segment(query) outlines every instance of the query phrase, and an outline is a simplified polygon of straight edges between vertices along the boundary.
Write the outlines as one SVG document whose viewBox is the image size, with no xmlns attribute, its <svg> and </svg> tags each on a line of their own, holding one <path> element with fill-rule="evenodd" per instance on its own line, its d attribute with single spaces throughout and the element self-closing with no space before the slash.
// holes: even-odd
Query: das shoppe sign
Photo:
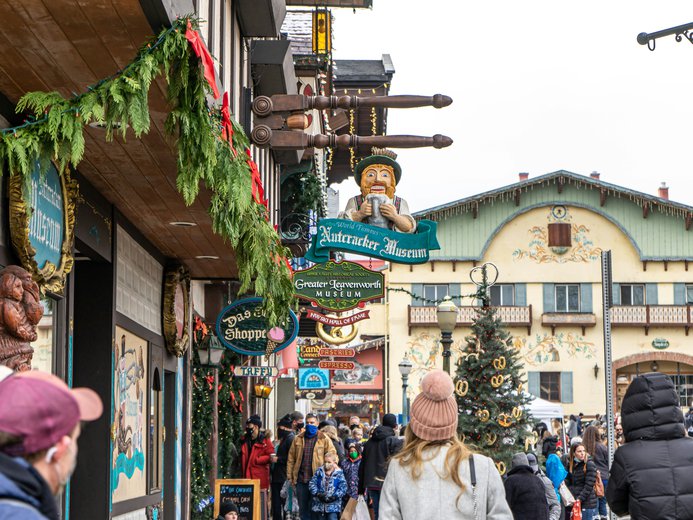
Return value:
<svg viewBox="0 0 693 520">
<path fill-rule="evenodd" d="M 319 264 L 305 270 L 295 272 L 293 278 L 295 294 L 299 297 L 310 301 L 325 309 L 340 312 L 355 308 L 368 301 L 384 298 L 384 277 L 383 273 L 372 271 L 357 263 L 346 261 L 338 262 L 329 261 L 324 264 Z"/>
<path fill-rule="evenodd" d="M 252 356 L 259 356 L 271 352 L 278 352 L 291 344 L 298 334 L 298 321 L 296 315 L 290 310 L 288 322 L 279 327 L 270 327 L 267 319 L 262 310 L 263 299 L 254 297 L 239 300 L 224 308 L 217 319 L 216 326 L 217 336 L 226 347 L 240 354 Z"/>
</svg>

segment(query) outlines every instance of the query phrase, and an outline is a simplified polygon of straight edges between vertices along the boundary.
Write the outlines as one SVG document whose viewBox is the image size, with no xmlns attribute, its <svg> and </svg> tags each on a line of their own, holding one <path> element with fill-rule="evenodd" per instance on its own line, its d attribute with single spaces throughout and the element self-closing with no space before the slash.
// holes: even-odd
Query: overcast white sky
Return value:
<svg viewBox="0 0 693 520">
<path fill-rule="evenodd" d="M 334 58 L 339 59 L 379 59 L 383 53 L 391 55 L 395 68 L 391 94 L 449 94 L 454 100 L 450 107 L 439 110 L 428 108 L 389 111 L 388 134 L 447 135 L 453 138 L 455 144 L 444 150 L 427 149 L 397 150 L 404 174 L 397 193 L 416 211 L 516 182 L 518 172 L 527 171 L 531 177 L 562 169 L 586 175 L 595 170 L 601 172 L 603 180 L 654 195 L 663 180 L 670 186 L 670 199 L 693 205 L 693 46 L 685 40 L 678 44 L 673 37 L 658 40 L 654 53 L 635 42 L 638 32 L 651 32 L 693 21 L 693 4 L 680 0 L 583 0 L 575 3 L 556 0 L 507 0 L 485 1 L 455 0 L 373 0 L 373 10 L 334 9 Z M 338 185 L 342 207 L 358 190 L 352 180 Z"/>
</svg>

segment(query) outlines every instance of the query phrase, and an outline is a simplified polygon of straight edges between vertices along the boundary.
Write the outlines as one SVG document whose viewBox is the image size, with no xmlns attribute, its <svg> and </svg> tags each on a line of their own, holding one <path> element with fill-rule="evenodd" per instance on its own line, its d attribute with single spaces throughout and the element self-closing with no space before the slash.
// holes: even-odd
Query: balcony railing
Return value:
<svg viewBox="0 0 693 520">
<path fill-rule="evenodd" d="M 687 336 L 690 327 L 693 326 L 693 306 L 689 305 L 643 305 L 641 306 L 614 306 L 611 310 L 611 320 L 612 326 L 633 327 L 644 327 L 647 336 L 650 327 L 684 327 Z"/>
<path fill-rule="evenodd" d="M 556 327 L 581 327 L 583 336 L 585 335 L 586 328 L 596 326 L 596 315 L 592 313 L 564 312 L 557 312 L 553 313 L 546 313 L 542 314 L 542 325 L 551 327 L 553 336 L 555 332 Z"/>
<path fill-rule="evenodd" d="M 497 315 L 506 326 L 511 327 L 518 327 L 522 326 L 528 328 L 528 334 L 531 334 L 532 312 L 532 305 L 527 306 L 504 306 L 494 307 L 498 311 Z M 411 335 L 411 327 L 428 326 L 437 326 L 437 307 L 409 306 L 409 330 Z M 476 311 L 480 307 L 470 306 L 463 306 L 458 308 L 457 323 L 458 326 L 467 326 L 471 325 L 476 315 Z"/>
</svg>

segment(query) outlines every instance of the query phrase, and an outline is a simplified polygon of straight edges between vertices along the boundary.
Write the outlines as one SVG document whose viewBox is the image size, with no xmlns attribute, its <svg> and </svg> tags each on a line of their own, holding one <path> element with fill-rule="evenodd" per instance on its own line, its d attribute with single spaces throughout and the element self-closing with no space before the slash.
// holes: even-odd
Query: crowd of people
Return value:
<svg viewBox="0 0 693 520">
<path fill-rule="evenodd" d="M 515 453 L 507 474 L 501 477 L 492 459 L 475 453 L 457 437 L 458 411 L 452 379 L 443 371 L 432 371 L 422 380 L 422 391 L 411 405 L 411 424 L 401 429 L 392 413 L 384 415 L 381 424 L 373 427 L 352 416 L 348 425 L 338 425 L 330 419 L 320 422 L 314 414 L 289 413 L 278 422 L 277 439 L 272 443 L 258 416 L 250 416 L 241 449 L 244 478 L 258 478 L 264 491 L 271 494 L 273 520 L 346 520 L 366 518 L 394 520 L 418 520 L 422 518 L 569 520 L 580 512 L 582 520 L 608 519 L 608 508 L 618 515 L 630 515 L 632 520 L 651 519 L 693 520 L 693 480 L 686 476 L 693 468 L 693 412 L 683 415 L 672 380 L 660 373 L 639 375 L 630 386 L 622 403 L 622 412 L 613 426 L 617 451 L 611 467 L 606 441 L 609 426 L 600 414 L 589 420 L 582 414 L 570 416 L 564 427 L 556 420 L 551 429 L 541 422 L 536 428 L 541 437 L 535 451 Z M 221 520 L 235 520 L 235 516 L 221 516 Z"/>
</svg>

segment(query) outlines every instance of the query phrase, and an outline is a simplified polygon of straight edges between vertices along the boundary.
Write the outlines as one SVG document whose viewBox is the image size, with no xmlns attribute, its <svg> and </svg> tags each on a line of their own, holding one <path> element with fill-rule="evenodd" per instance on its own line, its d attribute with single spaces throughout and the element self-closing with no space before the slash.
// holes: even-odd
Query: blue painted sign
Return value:
<svg viewBox="0 0 693 520">
<path fill-rule="evenodd" d="M 312 368 L 299 368 L 298 381 L 298 390 L 309 390 L 330 389 L 330 375 L 328 370 L 310 367 Z"/>
<path fill-rule="evenodd" d="M 29 223 L 29 240 L 36 253 L 34 258 L 39 269 L 43 269 L 49 261 L 56 267 L 60 267 L 62 247 L 65 235 L 64 222 L 64 203 L 62 185 L 57 169 L 52 163 L 43 176 L 38 162 L 31 176 L 31 193 L 27 202 L 32 211 Z"/>
<path fill-rule="evenodd" d="M 436 235 L 437 223 L 429 220 L 421 220 L 417 222 L 417 228 L 415 233 L 403 233 L 354 221 L 341 219 L 321 219 L 317 226 L 317 233 L 313 237 L 311 245 L 304 257 L 310 261 L 316 263 L 324 263 L 330 260 L 330 251 L 343 251 L 355 253 L 398 263 L 413 264 L 419 264 L 428 262 L 430 250 L 436 250 L 440 248 Z"/>
<path fill-rule="evenodd" d="M 217 319 L 216 324 L 217 336 L 224 346 L 242 355 L 257 356 L 264 355 L 268 350 L 268 342 L 272 343 L 272 352 L 277 352 L 289 346 L 298 335 L 298 320 L 295 314 L 290 309 L 288 322 L 280 327 L 270 330 L 269 323 L 262 311 L 263 298 L 253 297 L 236 301 L 222 310 Z"/>
</svg>

